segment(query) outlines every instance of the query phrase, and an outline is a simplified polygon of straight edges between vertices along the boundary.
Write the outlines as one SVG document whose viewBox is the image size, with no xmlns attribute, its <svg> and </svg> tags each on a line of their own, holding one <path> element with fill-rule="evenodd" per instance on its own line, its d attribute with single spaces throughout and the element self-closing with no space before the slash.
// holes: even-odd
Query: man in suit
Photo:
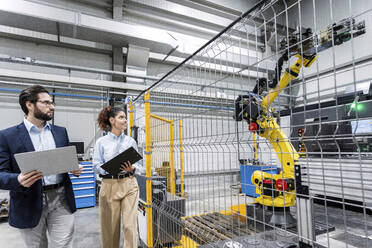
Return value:
<svg viewBox="0 0 372 248">
<path fill-rule="evenodd" d="M 23 90 L 19 96 L 19 103 L 25 115 L 24 121 L 18 125 L 0 131 L 0 189 L 10 190 L 9 224 L 19 229 L 27 247 L 48 247 L 47 231 L 49 236 L 49 241 L 53 247 L 72 247 L 72 236 L 74 229 L 74 216 L 73 214 L 76 210 L 72 186 L 68 173 L 47 176 L 43 176 L 40 172 L 34 171 L 25 174 L 21 173 L 13 154 L 34 151 L 39 151 L 52 149 L 69 145 L 69 141 L 66 128 L 57 126 L 48 123 L 53 117 L 55 106 L 49 93 L 43 86 L 35 85 Z M 79 176 L 82 169 L 72 172 L 75 176 Z"/>
</svg>

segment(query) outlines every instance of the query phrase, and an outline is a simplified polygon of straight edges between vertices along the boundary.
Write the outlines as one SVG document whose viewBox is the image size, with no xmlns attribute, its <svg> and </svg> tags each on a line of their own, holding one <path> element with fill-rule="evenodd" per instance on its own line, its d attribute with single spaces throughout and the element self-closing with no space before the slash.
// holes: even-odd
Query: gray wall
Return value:
<svg viewBox="0 0 372 248">
<path fill-rule="evenodd" d="M 5 38 L 1 37 L 0 40 L 0 53 L 16 57 L 20 57 L 22 58 L 29 57 L 33 59 L 56 63 L 67 64 L 71 65 L 88 67 L 102 69 L 111 70 L 112 66 L 112 61 L 111 56 L 107 55 L 67 48 L 41 44 L 31 42 Z M 72 76 L 96 79 L 102 79 L 111 80 L 110 76 L 93 73 L 90 73 L 74 71 L 69 72 L 68 70 L 43 67 L 20 64 L 12 64 L 4 62 L 0 62 L 1 68 L 29 71 L 43 73 L 49 73 L 59 75 Z"/>
<path fill-rule="evenodd" d="M 103 105 L 104 107 L 106 103 L 98 100 L 90 100 L 78 98 L 65 97 L 57 95 L 55 99 L 56 105 L 54 124 L 66 127 L 69 135 L 70 141 L 84 141 L 88 153 L 90 146 L 94 146 L 96 138 L 98 138 L 100 134 L 96 121 L 98 114 Z M 22 122 L 24 118 L 24 114 L 21 109 L 18 102 L 18 93 L 12 93 L 8 94 L 0 93 L 0 101 L 1 105 L 0 112 L 0 116 L 2 116 L 0 123 L 0 130 L 16 125 Z M 58 90 L 55 92 L 60 93 L 77 94 L 94 95 L 92 94 L 70 91 L 64 91 Z M 11 87 L 7 85 L 1 85 L 0 87 L 12 88 L 17 89 L 22 89 L 22 87 Z"/>
<path fill-rule="evenodd" d="M 36 43 L 5 38 L 0 38 L 0 53 L 18 57 L 30 57 L 34 59 L 57 63 L 67 64 L 102 69 L 111 69 L 111 57 L 107 55 L 67 48 L 36 44 Z M 56 96 L 57 107 L 55 113 L 55 124 L 64 126 L 68 129 L 69 135 L 71 141 L 84 141 L 87 147 L 89 144 L 94 145 L 94 141 L 97 130 L 95 121 L 99 111 L 105 103 L 98 100 L 91 100 L 87 99 Z M 14 93 L 8 93 L 1 91 L 0 94 L 0 114 L 7 118 L 1 118 L 0 125 L 0 130 L 21 122 L 24 117 L 18 103 L 18 94 Z M 79 77 L 95 79 L 103 79 L 110 80 L 111 76 L 75 71 L 68 72 L 68 70 L 43 67 L 20 64 L 12 64 L 4 62 L 0 62 L 1 68 L 23 71 L 39 72 L 40 73 Z M 84 95 L 103 96 L 98 93 L 94 93 L 75 91 L 63 91 L 57 89 L 57 93 L 79 94 Z M 5 84 L 1 84 L 0 88 L 11 88 L 22 89 L 27 86 L 20 86 L 16 87 Z"/>
</svg>

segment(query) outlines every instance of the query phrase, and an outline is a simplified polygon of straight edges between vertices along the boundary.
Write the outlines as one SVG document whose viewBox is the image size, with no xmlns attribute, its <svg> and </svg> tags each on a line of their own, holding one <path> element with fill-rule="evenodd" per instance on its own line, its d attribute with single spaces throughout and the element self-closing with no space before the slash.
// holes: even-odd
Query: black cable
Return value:
<svg viewBox="0 0 372 248">
<path fill-rule="evenodd" d="M 261 95 L 265 90 L 266 92 L 268 87 L 267 83 L 267 79 L 265 78 L 259 78 L 257 81 L 255 86 L 252 92 L 256 94 Z"/>
<path fill-rule="evenodd" d="M 275 75 L 273 80 L 271 81 L 273 82 L 268 82 L 267 78 L 265 78 L 263 77 L 258 79 L 254 88 L 252 92 L 256 94 L 261 95 L 264 91 L 268 91 L 268 88 L 275 88 L 280 80 L 282 68 L 284 61 L 288 61 L 288 55 L 289 54 L 285 53 L 278 59 L 278 61 L 275 68 Z"/>
<path fill-rule="evenodd" d="M 284 61 L 288 61 L 288 54 L 285 52 L 279 59 L 276 66 L 275 71 L 275 76 L 272 82 L 269 86 L 271 88 L 275 88 L 277 85 L 280 79 L 281 75 L 282 68 Z"/>
</svg>

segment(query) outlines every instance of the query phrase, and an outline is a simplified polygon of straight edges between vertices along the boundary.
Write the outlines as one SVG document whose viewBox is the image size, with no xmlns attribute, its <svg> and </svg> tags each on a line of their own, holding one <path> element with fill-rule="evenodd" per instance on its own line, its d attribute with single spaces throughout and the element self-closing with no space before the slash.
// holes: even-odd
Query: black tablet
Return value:
<svg viewBox="0 0 372 248">
<path fill-rule="evenodd" d="M 102 165 L 101 168 L 105 170 L 112 175 L 116 175 L 120 173 L 121 171 L 120 166 L 125 162 L 130 161 L 132 165 L 143 158 L 142 157 L 133 147 L 130 147 L 130 148 L 124 151 Z"/>
</svg>

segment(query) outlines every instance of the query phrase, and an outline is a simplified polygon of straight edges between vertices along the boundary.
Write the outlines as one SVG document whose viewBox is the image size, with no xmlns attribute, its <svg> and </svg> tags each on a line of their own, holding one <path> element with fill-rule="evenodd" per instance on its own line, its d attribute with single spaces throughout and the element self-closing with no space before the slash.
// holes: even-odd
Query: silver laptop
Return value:
<svg viewBox="0 0 372 248">
<path fill-rule="evenodd" d="M 67 146 L 69 147 L 56 148 L 56 149 L 40 151 L 21 153 L 15 154 L 14 156 L 22 173 L 26 173 L 35 170 L 43 173 L 43 176 L 45 176 L 62 173 L 78 170 L 79 168 L 77 157 L 76 148 L 75 146 Z"/>
</svg>

